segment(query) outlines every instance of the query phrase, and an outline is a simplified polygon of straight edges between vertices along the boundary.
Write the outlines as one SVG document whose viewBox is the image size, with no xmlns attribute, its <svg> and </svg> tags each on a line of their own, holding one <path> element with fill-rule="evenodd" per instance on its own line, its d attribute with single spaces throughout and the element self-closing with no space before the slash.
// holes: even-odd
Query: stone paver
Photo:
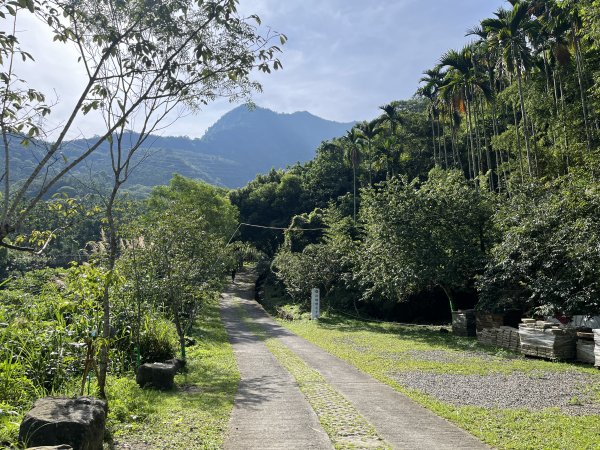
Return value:
<svg viewBox="0 0 600 450">
<path fill-rule="evenodd" d="M 353 404 L 361 415 L 372 425 L 380 436 L 394 449 L 488 449 L 490 448 L 469 434 L 442 418 L 434 414 L 388 386 L 361 372 L 349 364 L 279 326 L 252 298 L 252 286 L 246 283 L 251 280 L 245 275 L 235 297 L 224 295 L 224 305 L 235 301 L 244 308 L 253 321 L 262 325 L 270 336 L 276 337 L 311 367 L 321 373 L 327 383 Z M 243 413 L 236 399 L 233 423 L 240 418 Z M 244 335 L 238 339 L 254 341 L 254 336 Z M 236 446 L 228 448 L 268 448 L 263 446 L 253 447 Z M 307 446 L 292 445 L 285 448 L 302 448 Z M 236 442 L 230 434 L 229 444 Z M 265 371 L 267 363 L 260 369 Z M 255 351 L 248 346 L 248 351 Z M 235 345 L 235 334 L 232 340 Z M 264 372 L 260 372 L 265 376 L 269 375 Z M 251 377 L 257 375 L 245 375 Z"/>
</svg>

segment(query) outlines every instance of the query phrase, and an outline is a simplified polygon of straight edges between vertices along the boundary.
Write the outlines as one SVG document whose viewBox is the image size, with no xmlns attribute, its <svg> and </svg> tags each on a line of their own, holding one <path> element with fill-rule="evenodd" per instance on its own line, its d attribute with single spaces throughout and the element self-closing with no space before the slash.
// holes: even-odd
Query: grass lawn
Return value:
<svg viewBox="0 0 600 450">
<path fill-rule="evenodd" d="M 471 406 L 456 406 L 439 400 L 414 389 L 407 389 L 397 381 L 395 375 L 412 371 L 446 374 L 508 374 L 516 372 L 530 373 L 533 377 L 538 373 L 575 370 L 593 376 L 597 381 L 592 387 L 599 402 L 598 392 L 600 388 L 600 372 L 594 368 L 577 365 L 521 358 L 507 359 L 508 352 L 480 346 L 475 339 L 457 337 L 439 332 L 439 327 L 404 326 L 384 323 L 368 323 L 339 316 L 333 314 L 318 321 L 300 320 L 289 321 L 279 320 L 283 326 L 412 398 L 419 403 L 468 431 L 494 447 L 506 449 L 600 449 L 600 415 L 570 416 L 555 408 L 534 412 L 523 409 L 493 409 Z M 422 358 L 429 351 L 433 355 L 442 353 L 446 358 Z"/>
<path fill-rule="evenodd" d="M 115 449 L 217 449 L 222 447 L 239 380 L 239 374 L 231 347 L 220 317 L 218 300 L 204 306 L 198 325 L 190 334 L 198 343 L 187 350 L 188 369 L 186 374 L 176 375 L 177 388 L 171 392 L 163 392 L 139 389 L 132 377 L 115 379 L 110 379 L 108 389 L 110 406 L 109 425 Z"/>
</svg>

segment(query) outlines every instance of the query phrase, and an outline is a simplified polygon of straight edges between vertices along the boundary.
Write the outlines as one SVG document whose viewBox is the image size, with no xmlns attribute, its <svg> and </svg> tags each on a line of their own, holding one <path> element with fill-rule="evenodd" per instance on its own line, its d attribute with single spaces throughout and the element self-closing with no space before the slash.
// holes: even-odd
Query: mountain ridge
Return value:
<svg viewBox="0 0 600 450">
<path fill-rule="evenodd" d="M 150 136 L 135 158 L 135 163 L 144 160 L 132 173 L 124 188 L 135 195 L 145 195 L 154 186 L 168 183 L 175 173 L 226 188 L 237 188 L 245 185 L 259 174 L 268 172 L 271 168 L 280 169 L 294 164 L 307 162 L 313 158 L 321 142 L 344 135 L 356 122 L 342 123 L 323 119 L 309 112 L 280 113 L 261 107 L 250 109 L 244 104 L 227 112 L 208 129 L 201 138 L 192 138 L 185 136 Z M 112 177 L 108 141 L 104 143 L 70 174 L 70 179 L 65 179 L 60 185 L 70 185 L 77 179 L 89 179 L 91 173 L 109 183 Z M 11 164 L 15 179 L 21 179 L 27 176 L 35 157 L 18 156 Z M 63 149 L 65 161 L 75 159 L 92 140 L 75 140 Z M 135 140 L 134 132 L 131 139 Z"/>
</svg>

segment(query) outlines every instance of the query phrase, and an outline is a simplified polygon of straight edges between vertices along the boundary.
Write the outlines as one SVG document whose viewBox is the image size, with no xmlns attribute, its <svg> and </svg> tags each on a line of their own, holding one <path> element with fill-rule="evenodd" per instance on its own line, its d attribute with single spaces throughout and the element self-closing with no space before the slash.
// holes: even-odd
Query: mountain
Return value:
<svg viewBox="0 0 600 450">
<path fill-rule="evenodd" d="M 343 135 L 355 123 L 339 123 L 325 120 L 306 112 L 298 112 L 291 114 L 279 114 L 265 108 L 256 108 L 252 111 L 242 105 L 226 114 L 208 130 L 201 140 L 204 152 L 250 164 L 252 169 L 257 171 L 250 177 L 253 178 L 256 173 L 264 172 L 273 167 L 280 168 L 295 162 L 306 162 L 314 157 L 316 148 L 322 141 Z"/>
<path fill-rule="evenodd" d="M 144 160 L 136 169 L 125 186 L 128 190 L 142 194 L 153 186 L 167 183 L 175 172 L 187 177 L 204 180 L 212 184 L 232 188 L 244 186 L 258 174 L 267 172 L 273 167 L 279 169 L 299 162 L 303 163 L 313 158 L 316 150 L 322 141 L 343 136 L 355 123 L 340 123 L 326 120 L 306 112 L 282 114 L 260 107 L 250 110 L 245 106 L 240 106 L 225 114 L 199 140 L 185 137 L 150 136 L 144 149 L 139 151 Z M 92 173 L 106 177 L 110 177 L 110 160 L 107 142 L 84 162 L 74 173 L 79 179 Z M 74 141 L 63 153 L 68 161 L 74 157 L 80 148 L 87 148 L 87 140 Z"/>
</svg>

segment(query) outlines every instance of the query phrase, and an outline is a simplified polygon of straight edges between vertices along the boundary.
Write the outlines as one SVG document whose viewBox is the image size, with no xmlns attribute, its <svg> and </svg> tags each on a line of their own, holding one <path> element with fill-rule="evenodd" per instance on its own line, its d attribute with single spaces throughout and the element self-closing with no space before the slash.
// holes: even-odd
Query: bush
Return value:
<svg viewBox="0 0 600 450">
<path fill-rule="evenodd" d="M 491 259 L 478 283 L 481 301 L 479 307 L 486 310 L 499 311 L 514 308 L 525 310 L 533 309 L 534 313 L 544 315 L 559 313 L 574 314 L 597 314 L 600 310 L 600 219 L 600 190 L 567 177 L 550 185 L 533 185 L 516 194 L 495 214 L 494 221 L 503 235 L 501 241 L 491 250 Z"/>
</svg>

